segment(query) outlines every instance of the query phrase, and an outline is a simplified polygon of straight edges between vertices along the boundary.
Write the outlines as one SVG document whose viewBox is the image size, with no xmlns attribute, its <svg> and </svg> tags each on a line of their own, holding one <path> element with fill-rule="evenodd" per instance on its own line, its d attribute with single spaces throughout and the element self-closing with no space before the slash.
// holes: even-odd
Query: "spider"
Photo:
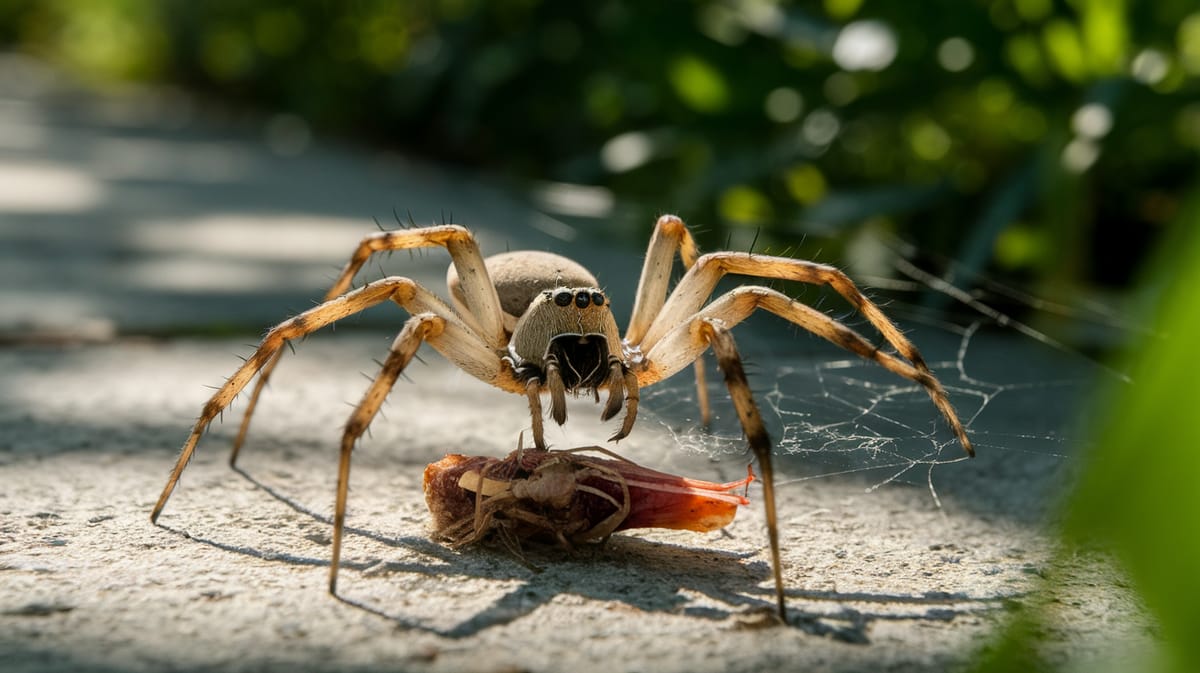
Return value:
<svg viewBox="0 0 1200 673">
<path fill-rule="evenodd" d="M 610 303 L 593 274 L 571 259 L 545 252 L 511 252 L 484 258 L 470 230 L 454 224 L 373 233 L 363 238 L 321 304 L 271 328 L 257 349 L 207 402 L 183 447 L 150 517 L 156 522 L 208 425 L 258 375 L 229 460 L 234 465 L 258 399 L 288 342 L 381 302 L 394 301 L 410 314 L 377 375 L 346 423 L 341 440 L 328 591 L 336 595 L 352 450 L 421 344 L 427 343 L 465 372 L 498 388 L 527 397 L 535 449 L 545 450 L 542 395 L 549 395 L 549 416 L 560 425 L 567 421 L 566 394 L 590 393 L 599 403 L 599 390 L 608 392 L 601 416 L 606 421 L 625 411 L 612 442 L 630 434 L 637 416 L 640 388 L 658 383 L 694 362 L 702 421 L 709 419 L 702 354 L 713 349 L 747 441 L 760 466 L 778 614 L 786 622 L 771 456 L 771 443 L 746 378 L 730 328 L 762 308 L 924 387 L 969 456 L 975 453 L 944 389 L 915 347 L 877 305 L 867 298 L 844 273 L 833 267 L 804 260 L 726 251 L 701 255 L 683 220 L 668 214 L 657 219 L 647 251 L 628 327 L 622 338 Z M 860 311 L 896 352 L 885 352 L 839 321 L 772 288 L 746 284 L 709 300 L 721 276 L 735 274 L 829 286 Z M 453 260 L 446 277 L 453 306 L 407 277 L 387 277 L 350 291 L 351 282 L 374 252 L 444 246 Z M 668 286 L 677 254 L 687 270 L 668 295 Z"/>
</svg>

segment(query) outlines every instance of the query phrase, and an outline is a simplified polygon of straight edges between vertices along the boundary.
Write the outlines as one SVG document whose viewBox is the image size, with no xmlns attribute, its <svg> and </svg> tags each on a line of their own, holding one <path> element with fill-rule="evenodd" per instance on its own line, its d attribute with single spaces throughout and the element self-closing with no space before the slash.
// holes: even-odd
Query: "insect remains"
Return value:
<svg viewBox="0 0 1200 673">
<path fill-rule="evenodd" d="M 427 466 L 424 475 L 424 492 L 432 517 L 433 535 L 459 548 L 494 536 L 520 558 L 520 542 L 529 539 L 545 539 L 570 550 L 577 543 L 606 540 L 615 531 L 638 528 L 664 528 L 707 532 L 723 528 L 733 521 L 737 508 L 749 504 L 749 499 L 734 492 L 746 488 L 755 479 L 751 470 L 743 480 L 721 484 L 687 478 L 643 467 L 598 446 L 567 450 L 516 449 L 504 459 L 453 454 Z M 609 457 L 596 457 L 588 453 L 598 453 Z"/>
</svg>

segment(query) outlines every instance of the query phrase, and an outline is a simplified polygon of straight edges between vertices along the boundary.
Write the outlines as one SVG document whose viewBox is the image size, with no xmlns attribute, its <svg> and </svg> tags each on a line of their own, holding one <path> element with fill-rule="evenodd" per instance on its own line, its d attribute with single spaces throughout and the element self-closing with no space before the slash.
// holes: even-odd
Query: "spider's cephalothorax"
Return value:
<svg viewBox="0 0 1200 673">
<path fill-rule="evenodd" d="M 598 389 L 608 388 L 609 396 L 601 420 L 608 420 L 619 411 L 626 398 L 624 383 L 628 370 L 622 359 L 619 332 L 605 296 L 599 289 L 592 287 L 571 288 L 557 287 L 538 294 L 516 324 L 509 346 L 507 358 L 516 376 L 528 386 L 535 385 L 551 394 L 551 417 L 560 425 L 566 421 L 565 393 L 589 392 L 598 400 Z M 535 429 L 535 444 L 539 431 Z"/>
<path fill-rule="evenodd" d="M 590 272 L 576 262 L 552 253 L 526 251 L 505 253 L 487 258 L 484 263 L 499 298 L 509 342 L 502 360 L 509 365 L 530 398 L 534 443 L 537 448 L 545 448 L 539 394 L 547 391 L 550 396 L 550 416 L 561 425 L 567 420 L 565 394 L 589 393 L 598 400 L 600 389 L 608 389 L 608 398 L 602 416 L 605 421 L 615 416 L 630 397 L 636 399 L 636 380 L 625 365 L 620 335 L 609 301 Z M 469 315 L 469 308 L 456 267 L 452 265 L 447 273 L 447 283 L 458 311 Z M 613 438 L 618 439 L 627 435 L 636 416 L 636 406 L 630 405 L 626 422 Z"/>
<path fill-rule="evenodd" d="M 548 378 L 559 377 L 567 392 L 598 388 L 607 381 L 610 359 L 620 360 L 620 351 L 609 347 L 611 343 L 619 348 L 619 336 L 613 316 L 601 291 L 595 288 L 559 288 L 543 291 L 535 298 L 517 324 L 511 338 L 507 356 L 518 378 L 524 382 L 537 378 L 545 385 Z"/>
<path fill-rule="evenodd" d="M 257 375 L 230 461 L 235 461 L 257 401 L 286 344 L 341 319 L 383 302 L 395 302 L 410 314 L 381 369 L 347 423 L 341 440 L 329 586 L 335 593 L 349 484 L 350 459 L 354 447 L 422 343 L 427 343 L 465 372 L 498 388 L 527 396 L 535 445 L 544 448 L 541 395 L 549 393 L 552 417 L 559 423 L 566 421 L 565 394 L 608 389 L 605 420 L 625 409 L 624 422 L 612 439 L 624 438 L 633 428 L 640 388 L 664 380 L 695 361 L 701 419 L 709 418 L 701 355 L 710 348 L 715 353 L 748 443 L 759 462 L 779 613 L 785 617 L 769 438 L 751 392 L 730 329 L 761 308 L 924 387 L 970 456 L 973 448 L 946 392 L 916 348 L 894 323 L 837 268 L 804 260 L 738 252 L 716 252 L 700 256 L 691 235 L 680 218 L 666 214 L 658 219 L 646 255 L 625 335 L 618 332 L 609 303 L 593 275 L 576 262 L 545 252 L 511 252 L 484 259 L 473 235 L 458 224 L 380 232 L 363 238 L 322 304 L 277 325 L 267 333 L 259 347 L 206 403 L 150 516 L 157 520 L 207 427 Z M 375 252 L 442 246 L 453 261 L 447 280 L 454 307 L 409 277 L 388 277 L 351 291 L 352 280 Z M 763 284 L 742 285 L 712 299 L 719 279 L 730 274 L 828 286 L 860 312 L 892 349 L 885 349 L 830 316 Z M 669 287 L 677 257 L 687 270 L 673 289 Z"/>
</svg>

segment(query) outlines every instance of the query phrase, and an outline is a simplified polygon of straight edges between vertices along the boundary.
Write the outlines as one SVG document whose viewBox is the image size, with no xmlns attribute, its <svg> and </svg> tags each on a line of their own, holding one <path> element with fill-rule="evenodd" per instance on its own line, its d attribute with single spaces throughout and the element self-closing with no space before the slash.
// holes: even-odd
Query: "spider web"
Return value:
<svg viewBox="0 0 1200 673">
<path fill-rule="evenodd" d="M 756 317 L 734 331 L 780 464 L 779 482 L 785 485 L 817 479 L 854 479 L 870 491 L 894 483 L 919 485 L 941 506 L 935 475 L 940 467 L 969 460 L 923 388 L 777 319 Z M 995 285 L 1000 291 L 972 292 L 969 302 L 956 297 L 969 310 L 954 324 L 930 318 L 934 312 L 914 302 L 917 294 L 881 301 L 886 312 L 898 320 L 944 384 L 981 457 L 1015 457 L 1026 471 L 1046 476 L 1070 464 L 1070 457 L 1087 448 L 1085 404 L 1099 380 L 1123 377 L 1093 359 L 987 304 L 988 298 L 1020 298 L 1019 303 L 1034 320 L 1054 305 Z M 642 391 L 648 420 L 663 426 L 682 450 L 716 460 L 746 456 L 746 444 L 714 361 L 709 356 L 707 385 L 714 418 L 709 430 L 697 427 L 698 407 L 694 378 L 685 371 L 666 383 Z M 1086 307 L 1066 310 L 1069 322 L 1099 323 L 1104 330 L 1126 330 L 1110 315 Z M 855 314 L 834 315 L 870 338 L 874 329 Z M 921 282 L 897 285 L 912 292 L 939 288 L 922 277 Z M 824 295 L 811 304 L 827 309 Z"/>
</svg>

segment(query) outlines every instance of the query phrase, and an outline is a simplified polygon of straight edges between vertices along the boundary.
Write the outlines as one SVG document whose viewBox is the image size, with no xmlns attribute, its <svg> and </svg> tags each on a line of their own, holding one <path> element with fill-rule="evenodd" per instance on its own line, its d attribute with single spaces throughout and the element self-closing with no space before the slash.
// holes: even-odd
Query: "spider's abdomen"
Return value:
<svg viewBox="0 0 1200 673">
<path fill-rule="evenodd" d="M 518 251 L 494 255 L 485 259 L 485 266 L 499 297 L 501 308 L 505 315 L 505 327 L 511 333 L 519 317 L 524 314 L 539 292 L 559 287 L 597 287 L 598 283 L 594 276 L 580 264 L 563 256 L 540 251 Z M 465 299 L 455 267 L 451 265 L 447 273 L 447 284 L 455 304 L 462 310 L 465 305 Z"/>
</svg>

